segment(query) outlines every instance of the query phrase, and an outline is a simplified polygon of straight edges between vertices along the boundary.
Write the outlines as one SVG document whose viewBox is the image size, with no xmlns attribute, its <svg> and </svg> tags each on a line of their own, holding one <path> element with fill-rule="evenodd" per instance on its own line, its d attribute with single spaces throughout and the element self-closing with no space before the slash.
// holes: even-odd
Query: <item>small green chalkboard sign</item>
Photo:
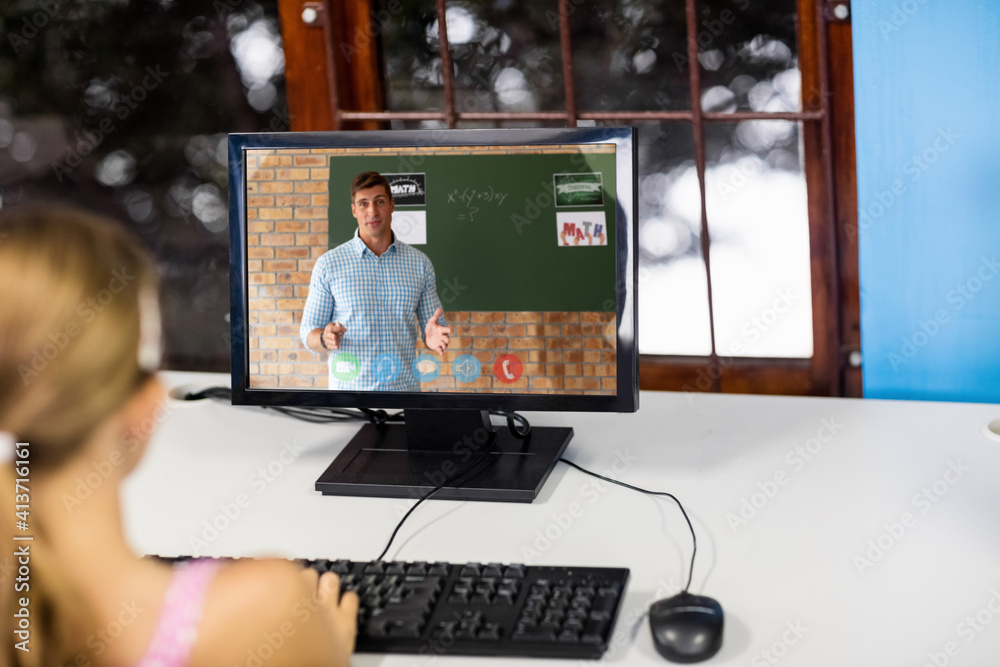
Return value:
<svg viewBox="0 0 1000 667">
<path fill-rule="evenodd" d="M 594 207 L 603 205 L 603 186 L 601 173 L 583 173 L 579 174 L 565 173 L 553 175 L 553 182 L 556 206 L 561 207 L 589 206 Z"/>
</svg>

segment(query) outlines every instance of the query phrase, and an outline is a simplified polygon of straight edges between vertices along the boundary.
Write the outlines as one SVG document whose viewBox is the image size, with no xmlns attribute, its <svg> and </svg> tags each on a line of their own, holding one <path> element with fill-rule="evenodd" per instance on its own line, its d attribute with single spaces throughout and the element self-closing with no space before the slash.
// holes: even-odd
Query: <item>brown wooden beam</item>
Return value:
<svg viewBox="0 0 1000 667">
<path fill-rule="evenodd" d="M 833 202 L 828 118 L 825 114 L 820 121 L 805 122 L 801 124 L 804 172 L 808 194 L 807 205 L 808 210 L 813 329 L 813 352 L 812 375 L 808 394 L 840 395 L 840 372 L 839 305 L 837 275 L 837 253 L 834 230 Z M 797 0 L 798 43 L 803 110 L 824 109 L 829 103 L 828 82 L 823 70 L 825 63 L 825 23 L 820 0 Z"/>
<path fill-rule="evenodd" d="M 697 393 L 714 393 L 717 385 L 720 392 L 783 395 L 826 395 L 824 388 L 815 386 L 812 374 L 810 359 L 773 359 L 718 357 L 716 365 L 712 365 L 709 357 L 668 356 L 653 356 L 645 355 L 640 358 L 640 388 Z"/>
<path fill-rule="evenodd" d="M 838 249 L 838 277 L 840 285 L 840 327 L 842 366 L 842 396 L 862 397 L 862 369 L 847 362 L 851 352 L 861 353 L 859 273 L 859 250 L 857 232 L 858 209 L 856 171 L 852 29 L 850 19 L 829 22 L 828 41 L 830 88 L 830 121 L 831 125 L 836 234 Z"/>
<path fill-rule="evenodd" d="M 386 110 L 380 46 L 382 25 L 372 0 L 326 0 L 322 2 L 299 0 L 279 0 L 285 61 L 287 95 L 292 129 L 296 131 L 345 129 L 381 129 L 386 124 L 378 119 L 341 124 L 340 110 L 349 109 L 366 112 L 381 112 Z M 318 18 L 309 24 L 302 17 L 305 9 L 317 10 Z"/>
<path fill-rule="evenodd" d="M 381 36 L 383 28 L 373 0 L 328 0 L 331 10 L 332 54 L 336 69 L 340 109 L 349 109 L 361 111 L 383 111 L 385 107 L 385 98 L 381 64 Z M 344 129 L 374 130 L 385 128 L 385 123 L 370 120 L 356 123 L 344 123 Z"/>
<path fill-rule="evenodd" d="M 328 71 L 325 58 L 326 42 L 321 23 L 307 24 L 303 19 L 305 4 L 320 5 L 318 21 L 324 21 L 322 3 L 307 3 L 303 0 L 279 0 L 279 12 L 285 61 L 286 95 L 290 119 L 290 128 L 294 131 L 327 130 L 333 129 L 333 116 L 330 100 L 330 89 L 328 85 Z"/>
</svg>

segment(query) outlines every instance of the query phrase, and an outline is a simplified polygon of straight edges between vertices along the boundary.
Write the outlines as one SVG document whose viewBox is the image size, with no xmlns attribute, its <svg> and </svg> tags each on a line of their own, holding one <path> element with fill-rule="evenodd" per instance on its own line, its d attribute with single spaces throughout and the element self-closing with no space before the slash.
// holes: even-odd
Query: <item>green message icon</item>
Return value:
<svg viewBox="0 0 1000 667">
<path fill-rule="evenodd" d="M 359 360 L 355 355 L 346 352 L 342 352 L 330 357 L 330 371 L 333 377 L 339 381 L 344 382 L 349 382 L 355 379 L 359 374 L 361 369 Z"/>
</svg>

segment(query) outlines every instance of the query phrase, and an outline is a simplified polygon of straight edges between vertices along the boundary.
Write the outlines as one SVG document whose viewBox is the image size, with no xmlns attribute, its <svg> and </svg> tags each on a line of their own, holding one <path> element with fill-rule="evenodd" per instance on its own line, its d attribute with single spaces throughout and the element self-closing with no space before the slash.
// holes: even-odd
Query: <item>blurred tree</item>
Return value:
<svg viewBox="0 0 1000 667">
<path fill-rule="evenodd" d="M 168 367 L 225 370 L 229 366 L 228 272 L 227 132 L 288 130 L 289 122 L 284 99 L 284 66 L 276 3 L 218 0 L 212 4 L 141 1 L 124 3 L 99 3 L 76 0 L 54 0 L 50 2 L 4 2 L 0 8 L 0 33 L 4 38 L 0 64 L 0 206 L 21 202 L 61 200 L 123 220 L 155 251 L 161 267 Z"/>
</svg>

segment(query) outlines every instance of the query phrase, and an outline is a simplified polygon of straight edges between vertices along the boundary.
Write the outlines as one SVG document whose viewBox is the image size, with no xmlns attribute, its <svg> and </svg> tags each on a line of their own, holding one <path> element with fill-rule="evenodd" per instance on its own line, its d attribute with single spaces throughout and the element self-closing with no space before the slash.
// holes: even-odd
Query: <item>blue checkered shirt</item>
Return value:
<svg viewBox="0 0 1000 667">
<path fill-rule="evenodd" d="M 417 351 L 417 342 L 427 322 L 441 304 L 436 288 L 436 278 L 432 263 L 423 252 L 396 239 L 380 257 L 367 248 L 356 232 L 353 239 L 328 251 L 319 258 L 314 266 L 300 329 L 300 337 L 304 343 L 312 330 L 337 322 L 347 327 L 338 349 L 329 354 L 334 361 L 339 353 L 351 353 L 359 360 L 361 369 L 358 376 L 347 382 L 334 378 L 332 365 L 329 374 L 329 388 L 342 390 L 395 391 L 421 391 L 411 367 Z M 395 354 L 401 363 L 400 373 L 391 381 L 386 382 L 376 377 L 373 361 L 381 354 Z M 438 322 L 447 325 L 443 315 Z"/>
</svg>

